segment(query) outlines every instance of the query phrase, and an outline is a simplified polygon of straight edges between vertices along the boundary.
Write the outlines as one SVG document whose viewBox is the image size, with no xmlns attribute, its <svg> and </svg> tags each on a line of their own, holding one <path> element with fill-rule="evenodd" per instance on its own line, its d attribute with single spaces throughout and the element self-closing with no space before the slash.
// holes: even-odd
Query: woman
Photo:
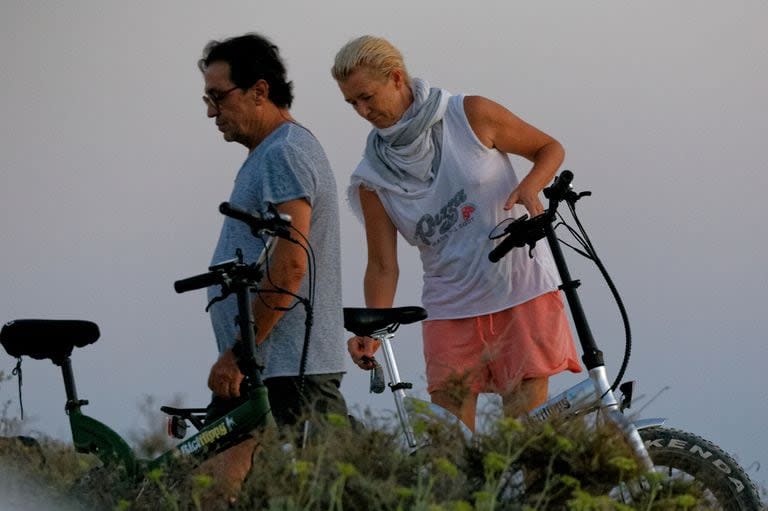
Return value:
<svg viewBox="0 0 768 511">
<path fill-rule="evenodd" d="M 493 247 L 487 235 L 503 218 L 542 214 L 544 209 L 538 194 L 552 180 L 565 155 L 558 141 L 526 123 L 500 105 L 484 97 L 455 95 L 408 76 L 401 53 L 385 39 L 365 35 L 346 44 L 337 54 L 331 71 L 347 103 L 374 126 L 367 139 L 364 157 L 353 174 L 348 192 L 351 206 L 364 221 L 369 257 L 363 282 L 366 306 L 385 308 L 393 304 L 398 279 L 397 232 L 420 250 L 424 271 L 422 302 L 430 317 L 422 324 L 428 388 L 432 402 L 449 410 L 474 431 L 477 397 L 480 392 L 499 392 L 507 415 L 518 416 L 546 401 L 549 376 L 565 370 L 581 371 L 558 287 L 559 281 L 551 255 L 543 243 L 536 246 L 531 259 L 526 250 L 515 250 L 495 265 L 486 256 Z M 347 341 L 350 354 L 359 367 L 372 369 L 373 340 L 355 337 Z M 518 154 L 534 163 L 526 176 L 519 182 L 507 154 Z"/>
</svg>

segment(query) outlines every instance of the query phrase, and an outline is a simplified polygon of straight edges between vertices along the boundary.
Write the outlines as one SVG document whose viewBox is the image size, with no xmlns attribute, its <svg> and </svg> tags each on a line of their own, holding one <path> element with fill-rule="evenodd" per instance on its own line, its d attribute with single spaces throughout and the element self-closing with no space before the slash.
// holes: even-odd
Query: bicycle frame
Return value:
<svg viewBox="0 0 768 511">
<path fill-rule="evenodd" d="M 207 425 L 192 436 L 153 460 L 144 460 L 137 458 L 134 452 L 121 436 L 104 423 L 83 413 L 80 408 L 88 402 L 68 399 L 67 408 L 75 452 L 95 454 L 107 466 L 117 465 L 123 467 L 128 477 L 138 479 L 151 470 L 177 460 L 188 458 L 193 459 L 193 466 L 245 439 L 253 430 L 273 425 L 265 386 L 254 388 L 248 400 L 240 406 L 219 419 Z"/>
<path fill-rule="evenodd" d="M 238 353 L 238 364 L 245 377 L 240 391 L 248 397 L 244 403 L 201 428 L 192 436 L 153 460 L 138 459 L 132 449 L 120 435 L 104 423 L 83 413 L 82 408 L 89 402 L 78 397 L 70 355 L 74 346 L 81 347 L 98 340 L 98 327 L 94 324 L 82 321 L 26 320 L 7 323 L 0 335 L 7 352 L 19 358 L 25 354 L 39 359 L 47 358 L 61 367 L 67 401 L 65 406 L 76 452 L 94 454 L 107 466 L 122 466 L 128 476 L 137 480 L 150 470 L 174 461 L 189 459 L 194 465 L 244 440 L 255 430 L 274 425 L 266 388 L 263 384 L 255 358 L 255 344 L 254 319 L 251 304 L 251 289 L 262 277 L 261 266 L 278 238 L 272 237 L 265 243 L 264 256 L 252 265 L 246 265 L 239 250 L 236 258 L 210 267 L 209 272 L 175 282 L 175 289 L 179 293 L 221 284 L 223 296 L 233 293 L 237 295 L 238 315 L 243 350 Z M 46 333 L 52 338 L 57 330 L 71 323 L 85 324 L 92 329 L 87 338 L 58 343 L 46 338 Z M 272 219 L 257 217 L 233 208 L 220 208 L 222 213 L 232 216 L 239 215 L 239 219 L 253 222 L 253 231 L 270 231 Z M 275 220 L 281 228 L 289 224 L 290 218 L 283 216 Z M 21 339 L 28 333 L 30 339 Z"/>
<path fill-rule="evenodd" d="M 583 354 L 582 360 L 588 372 L 588 378 L 555 396 L 529 413 L 528 418 L 543 420 L 554 414 L 576 415 L 601 410 L 620 429 L 628 441 L 631 448 L 646 470 L 653 471 L 653 464 L 637 429 L 662 425 L 664 419 L 648 419 L 634 423 L 623 415 L 621 406 L 615 395 L 607 376 L 602 353 L 594 340 L 577 292 L 579 282 L 572 279 L 553 226 L 558 204 L 570 190 L 571 172 L 565 171 L 560 175 L 561 183 L 556 182 L 551 186 L 549 209 L 536 220 L 550 248 L 562 282 L 560 288 L 566 297 Z M 391 343 L 394 336 L 390 329 L 382 329 L 369 335 L 380 341 L 400 422 L 409 447 L 414 449 L 418 446 L 408 414 L 406 400 L 415 399 L 406 395 L 405 390 L 411 384 L 401 381 Z M 496 260 L 513 247 L 523 247 L 528 240 L 518 243 L 504 240 L 500 246 L 507 242 L 506 246 L 496 253 Z M 429 407 L 442 415 L 448 413 L 436 405 L 429 403 Z"/>
<path fill-rule="evenodd" d="M 589 377 L 551 398 L 527 414 L 529 418 L 536 420 L 545 420 L 553 415 L 575 416 L 601 410 L 607 412 L 609 417 L 614 421 L 629 441 L 632 448 L 644 465 L 651 460 L 644 460 L 643 456 L 648 457 L 647 451 L 639 437 L 632 443 L 632 437 L 641 429 L 662 425 L 667 421 L 657 418 L 630 421 L 620 412 L 620 405 L 610 388 L 604 367 L 596 367 L 589 371 Z M 389 386 L 392 391 L 398 417 L 407 445 L 411 449 L 418 449 L 419 443 L 411 424 L 410 416 L 414 410 L 428 408 L 431 414 L 456 424 L 468 439 L 472 434 L 468 427 L 449 412 L 438 405 L 407 395 L 406 390 L 412 384 L 401 379 L 391 342 L 395 335 L 383 330 L 369 335 L 380 342 L 389 379 Z"/>
</svg>

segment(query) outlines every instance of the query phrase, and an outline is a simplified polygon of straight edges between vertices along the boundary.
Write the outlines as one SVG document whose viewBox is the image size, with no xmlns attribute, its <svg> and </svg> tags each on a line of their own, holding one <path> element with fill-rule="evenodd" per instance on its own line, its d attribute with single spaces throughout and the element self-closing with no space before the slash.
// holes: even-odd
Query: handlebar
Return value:
<svg viewBox="0 0 768 511">
<path fill-rule="evenodd" d="M 208 287 L 219 284 L 221 283 L 223 274 L 222 270 L 217 270 L 206 273 L 179 280 L 174 283 L 174 288 L 177 293 L 182 293 Z"/>
<path fill-rule="evenodd" d="M 518 247 L 522 247 L 527 244 L 531 245 L 545 236 L 545 226 L 551 222 L 552 216 L 548 211 L 529 220 L 526 214 L 510 223 L 506 228 L 504 232 L 505 238 L 489 253 L 488 257 L 491 262 L 496 263 L 512 249 Z"/>
<path fill-rule="evenodd" d="M 222 202 L 219 207 L 219 211 L 224 215 L 241 221 L 248 225 L 255 236 L 262 231 L 267 231 L 275 234 L 279 236 L 287 233 L 287 229 L 291 224 L 291 216 L 286 214 L 281 214 L 271 205 L 266 213 L 252 213 L 233 205 L 228 202 Z"/>
<path fill-rule="evenodd" d="M 197 275 L 176 281 L 173 286 L 177 294 L 221 284 L 225 296 L 239 287 L 246 287 L 254 285 L 262 279 L 262 269 L 267 259 L 265 254 L 269 252 L 276 241 L 276 237 L 271 237 L 265 241 L 265 247 L 261 257 L 257 262 L 249 264 L 243 262 L 243 253 L 238 249 L 236 258 L 212 265 L 207 273 Z"/>
<path fill-rule="evenodd" d="M 241 260 L 233 260 L 211 266 L 208 272 L 179 280 L 174 283 L 174 288 L 177 293 L 182 293 L 225 283 L 239 273 L 249 278 L 258 280 L 257 275 L 265 261 L 266 256 L 274 243 L 275 239 L 268 239 L 261 258 L 253 265 L 244 265 Z M 243 222 L 249 226 L 254 236 L 259 236 L 263 231 L 279 237 L 290 237 L 288 229 L 291 225 L 291 216 L 279 213 L 271 204 L 267 213 L 252 213 L 223 201 L 219 206 L 219 211 L 224 215 Z"/>
<path fill-rule="evenodd" d="M 574 176 L 572 172 L 568 170 L 563 170 L 560 175 L 556 177 L 552 185 L 544 189 L 544 194 L 546 198 L 550 199 L 550 206 L 552 206 L 552 201 L 559 202 L 566 199 L 568 194 L 572 190 L 571 183 Z"/>
<path fill-rule="evenodd" d="M 572 190 L 571 183 L 574 177 L 572 172 L 564 169 L 561 174 L 556 177 L 552 185 L 543 190 L 545 197 L 549 199 L 549 207 L 545 212 L 530 219 L 525 215 L 516 219 L 507 225 L 502 235 L 506 237 L 488 254 L 489 260 L 494 263 L 498 262 L 505 255 L 514 248 L 528 245 L 533 247 L 537 241 L 546 236 L 546 228 L 554 219 L 559 203 L 564 200 L 570 200 L 576 195 Z"/>
</svg>

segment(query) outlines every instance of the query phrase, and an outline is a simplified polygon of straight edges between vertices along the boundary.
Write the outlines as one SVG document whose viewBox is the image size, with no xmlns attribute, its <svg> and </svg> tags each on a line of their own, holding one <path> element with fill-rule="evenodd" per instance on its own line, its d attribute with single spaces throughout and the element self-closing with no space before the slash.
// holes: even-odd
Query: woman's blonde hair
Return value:
<svg viewBox="0 0 768 511">
<path fill-rule="evenodd" d="M 393 70 L 398 69 L 402 70 L 407 84 L 411 83 L 407 72 L 402 55 L 398 49 L 385 39 L 369 35 L 364 35 L 348 42 L 337 52 L 331 72 L 333 78 L 338 82 L 345 82 L 353 72 L 360 67 L 364 67 L 385 78 L 389 77 Z"/>
</svg>

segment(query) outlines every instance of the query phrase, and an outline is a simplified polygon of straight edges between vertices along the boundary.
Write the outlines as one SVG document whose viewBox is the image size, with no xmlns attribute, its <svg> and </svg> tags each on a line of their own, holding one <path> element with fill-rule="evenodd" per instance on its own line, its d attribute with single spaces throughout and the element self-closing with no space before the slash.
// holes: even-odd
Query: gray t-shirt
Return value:
<svg viewBox="0 0 768 511">
<path fill-rule="evenodd" d="M 307 199 L 312 208 L 309 240 L 315 256 L 315 303 L 305 374 L 318 374 L 344 372 L 345 358 L 341 296 L 340 243 L 337 191 L 334 177 L 325 153 L 317 140 L 308 130 L 294 123 L 285 123 L 273 132 L 250 153 L 237 174 L 229 203 L 252 212 L 265 210 L 268 203 L 277 204 L 301 198 Z M 257 347 L 257 356 L 264 367 L 263 378 L 298 375 L 305 333 L 305 308 L 300 304 L 285 313 L 262 344 Z M 256 262 L 264 247 L 263 242 L 254 237 L 245 223 L 226 217 L 212 260 L 213 264 L 234 258 L 236 249 L 241 248 L 246 262 Z M 236 297 L 233 295 L 211 307 L 210 315 L 220 354 L 233 346 L 238 329 L 235 323 L 237 312 Z M 309 273 L 302 282 L 298 295 L 308 297 Z M 209 300 L 219 294 L 218 286 L 208 288 Z"/>
</svg>

